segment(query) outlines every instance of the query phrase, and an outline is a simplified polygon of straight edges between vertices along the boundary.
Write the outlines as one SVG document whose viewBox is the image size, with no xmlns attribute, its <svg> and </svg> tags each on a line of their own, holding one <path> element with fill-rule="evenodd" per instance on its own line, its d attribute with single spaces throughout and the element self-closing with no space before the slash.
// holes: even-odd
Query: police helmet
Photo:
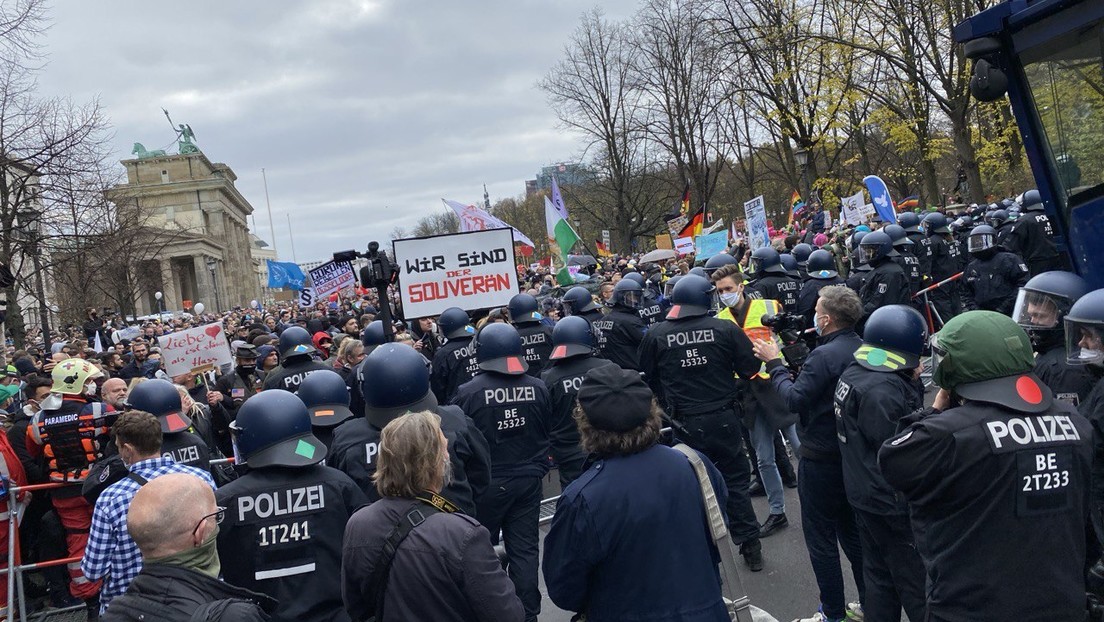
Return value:
<svg viewBox="0 0 1104 622">
<path fill-rule="evenodd" d="M 749 264 L 749 270 L 755 277 L 759 278 L 768 273 L 785 274 L 786 271 L 782 264 L 779 252 L 770 246 L 763 246 L 753 251 Z"/>
<path fill-rule="evenodd" d="M 929 237 L 934 234 L 941 234 L 950 233 L 949 224 L 947 217 L 938 212 L 933 212 L 924 217 L 922 222 L 922 226 L 925 232 Z"/>
<path fill-rule="evenodd" d="M 898 224 L 891 224 L 882 229 L 890 238 L 894 246 L 898 248 L 913 245 L 913 243 L 907 236 L 906 230 Z"/>
<path fill-rule="evenodd" d="M 485 325 L 476 335 L 474 340 L 477 362 L 481 370 L 513 375 L 520 375 L 526 373 L 528 365 L 524 357 L 522 340 L 516 329 L 511 325 L 499 323 Z"/>
<path fill-rule="evenodd" d="M 552 332 L 553 349 L 550 356 L 550 360 L 559 360 L 577 356 L 590 355 L 594 353 L 594 336 L 590 324 L 583 318 L 576 316 L 570 316 L 562 319 L 557 322 Z"/>
<path fill-rule="evenodd" d="M 511 298 L 508 304 L 507 309 L 510 320 L 514 325 L 523 324 L 527 324 L 539 322 L 543 317 L 538 311 L 538 302 L 532 295 L 525 293 L 519 293 Z"/>
<path fill-rule="evenodd" d="M 860 231 L 857 229 L 851 236 L 849 240 L 849 247 L 852 253 L 857 253 L 859 245 L 861 241 L 870 231 Z"/>
<path fill-rule="evenodd" d="M 466 337 L 470 337 L 474 335 L 475 329 L 471 322 L 467 312 L 457 307 L 450 307 L 442 312 L 437 321 L 439 328 L 446 339 L 456 339 Z"/>
<path fill-rule="evenodd" d="M 310 414 L 312 425 L 319 427 L 333 427 L 352 417 L 353 413 L 349 408 L 351 397 L 345 381 L 337 372 L 329 370 L 318 370 L 307 375 L 302 381 L 296 393 L 306 406 Z"/>
<path fill-rule="evenodd" d="M 127 398 L 126 404 L 127 408 L 148 412 L 157 417 L 161 425 L 162 433 L 174 433 L 184 431 L 191 427 L 192 421 L 182 410 L 181 398 L 173 383 L 163 379 L 149 379 L 141 382 L 132 389 Z"/>
<path fill-rule="evenodd" d="M 810 278 L 824 280 L 834 278 L 838 276 L 833 255 L 828 251 L 823 249 L 819 249 L 812 252 L 807 263 L 807 270 Z"/>
<path fill-rule="evenodd" d="M 975 227 L 971 230 L 967 240 L 967 251 L 973 254 L 986 252 L 997 247 L 997 233 L 995 229 L 988 225 L 980 225 Z"/>
<path fill-rule="evenodd" d="M 643 287 L 633 279 L 623 278 L 614 287 L 611 298 L 611 305 L 619 305 L 635 309 L 640 307 L 643 296 Z"/>
<path fill-rule="evenodd" d="M 392 420 L 408 412 L 435 411 L 439 403 L 430 389 L 430 373 L 424 357 L 410 346 L 400 343 L 386 343 L 377 347 L 363 361 L 360 372 L 361 390 L 365 405 L 365 417 L 372 426 L 381 429 Z"/>
<path fill-rule="evenodd" d="M 1027 191 L 1026 191 L 1018 201 L 1024 211 L 1037 211 L 1043 209 L 1043 201 L 1040 192 L 1036 189 L 1032 189 Z"/>
<path fill-rule="evenodd" d="M 1044 352 L 1063 343 L 1063 321 L 1070 311 L 1074 303 L 1089 291 L 1085 280 L 1072 272 L 1060 271 L 1047 271 L 1033 277 L 1019 290 L 1014 308 L 1012 317 L 1029 335 L 1038 352 Z"/>
<path fill-rule="evenodd" d="M 1104 362 L 1104 289 L 1099 289 L 1084 294 L 1072 306 L 1064 321 L 1068 363 L 1073 364 L 1099 364 Z"/>
<path fill-rule="evenodd" d="M 576 286 L 569 289 L 563 296 L 562 303 L 565 313 L 569 315 L 575 315 L 595 310 L 600 307 L 595 303 L 591 294 L 587 289 L 581 286 Z"/>
<path fill-rule="evenodd" d="M 279 390 L 270 390 L 261 392 L 243 403 L 230 427 L 236 458 L 254 468 L 274 466 L 301 467 L 319 463 L 325 458 L 327 450 L 324 444 L 312 434 L 311 416 L 303 401 L 295 393 Z"/>
<path fill-rule="evenodd" d="M 694 275 L 704 278 L 708 279 L 709 275 L 708 274 L 703 267 L 698 266 L 690 269 L 688 273 Z"/>
<path fill-rule="evenodd" d="M 1004 209 L 998 209 L 993 211 L 987 219 L 988 224 L 997 229 L 1009 220 L 1009 213 Z"/>
<path fill-rule="evenodd" d="M 361 332 L 361 340 L 366 348 L 373 348 L 387 342 L 382 320 L 374 320 L 367 325 Z"/>
<path fill-rule="evenodd" d="M 854 354 L 855 360 L 863 367 L 872 371 L 887 372 L 914 369 L 919 366 L 922 354 L 928 339 L 927 323 L 917 310 L 905 305 L 894 304 L 880 307 L 874 310 L 867 319 L 863 333 L 863 345 Z"/>
<path fill-rule="evenodd" d="M 736 259 L 727 253 L 722 252 L 712 256 L 706 262 L 704 266 L 705 272 L 711 276 L 716 270 L 726 265 L 731 265 L 737 263 Z"/>
<path fill-rule="evenodd" d="M 973 217 L 969 215 L 964 215 L 959 219 L 960 223 L 960 227 L 964 229 L 969 229 L 973 227 Z"/>
<path fill-rule="evenodd" d="M 294 356 L 307 355 L 314 353 L 316 349 L 307 330 L 298 326 L 292 326 L 287 328 L 280 334 L 279 341 L 279 348 L 281 360 Z"/>
<path fill-rule="evenodd" d="M 714 286 L 709 280 L 697 275 L 689 274 L 683 277 L 674 288 L 672 294 L 672 306 L 667 315 L 667 319 L 674 320 L 705 315 L 710 312 L 714 304 Z"/>
<path fill-rule="evenodd" d="M 807 262 L 809 257 L 814 250 L 812 246 L 806 243 L 799 243 L 793 247 L 790 254 L 795 258 L 799 266 L 804 267 Z"/>
<path fill-rule="evenodd" d="M 874 231 L 863 237 L 858 249 L 858 262 L 872 265 L 876 261 L 893 256 L 897 253 L 893 248 L 892 241 L 888 235 L 882 231 Z"/>
<path fill-rule="evenodd" d="M 915 212 L 905 212 L 898 215 L 898 224 L 903 227 L 906 233 L 920 233 L 920 218 Z"/>
<path fill-rule="evenodd" d="M 665 298 L 670 299 L 672 295 L 674 288 L 678 282 L 682 279 L 684 275 L 679 274 L 669 278 L 664 284 L 664 290 L 663 294 Z"/>
<path fill-rule="evenodd" d="M 630 271 L 623 275 L 622 280 L 629 280 L 638 284 L 643 287 L 646 281 L 645 277 L 638 272 L 634 271 Z"/>
<path fill-rule="evenodd" d="M 785 272 L 789 276 L 795 278 L 800 278 L 799 265 L 797 260 L 791 253 L 783 253 L 778 256 Z"/>
</svg>

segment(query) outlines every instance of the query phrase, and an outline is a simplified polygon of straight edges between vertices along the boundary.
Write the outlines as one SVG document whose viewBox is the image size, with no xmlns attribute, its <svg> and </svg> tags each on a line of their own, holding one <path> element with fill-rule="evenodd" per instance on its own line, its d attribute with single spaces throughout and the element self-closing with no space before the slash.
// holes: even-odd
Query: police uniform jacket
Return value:
<svg viewBox="0 0 1104 622">
<path fill-rule="evenodd" d="M 931 620 L 1081 620 L 1085 611 L 1085 516 L 1091 455 L 1091 426 L 1069 405 L 1057 400 L 1041 415 L 1033 415 L 971 400 L 959 407 L 927 416 L 884 444 L 879 454 L 879 465 L 886 481 L 908 500 L 918 550 L 925 561 L 930 582 L 927 589 L 929 614 Z"/>
<path fill-rule="evenodd" d="M 640 358 L 641 368 L 658 401 L 674 417 L 715 412 L 733 405 L 738 399 L 736 374 L 746 379 L 753 377 L 760 369 L 760 362 L 754 355 L 750 340 L 738 326 L 732 322 L 706 316 L 697 316 L 681 319 L 670 319 L 658 324 L 649 331 L 640 346 Z"/>
<path fill-rule="evenodd" d="M 855 266 L 849 275 L 845 284 L 851 289 L 857 293 L 860 293 L 870 273 L 870 268 L 864 265 L 862 266 Z"/>
<path fill-rule="evenodd" d="M 303 355 L 296 355 L 272 370 L 266 375 L 263 386 L 264 390 L 275 389 L 281 389 L 295 393 L 305 377 L 314 371 L 325 370 L 333 371 L 333 368 Z"/>
<path fill-rule="evenodd" d="M 843 372 L 854 359 L 854 353 L 862 344 L 861 338 L 850 328 L 829 333 L 817 339 L 817 347 L 810 352 L 797 377 L 793 378 L 789 370 L 777 359 L 766 364 L 772 382 L 792 412 L 798 414 L 797 430 L 801 444 L 799 452 L 801 457 L 818 461 L 837 462 L 841 459 L 833 411 L 833 398 L 837 382 Z"/>
<path fill-rule="evenodd" d="M 1029 268 L 1032 276 L 1044 271 L 1061 269 L 1060 255 L 1054 239 L 1055 235 L 1054 229 L 1047 214 L 1041 209 L 1022 212 L 1005 239 L 1004 244 L 1008 249 L 1022 257 Z"/>
<path fill-rule="evenodd" d="M 646 326 L 650 326 L 662 320 L 663 306 L 660 302 L 658 296 L 649 289 L 645 291 L 641 307 L 636 311 Z"/>
<path fill-rule="evenodd" d="M 530 376 L 539 377 L 541 372 L 547 364 L 552 351 L 552 329 L 544 323 L 538 321 L 517 325 L 516 328 L 523 344 L 525 361 L 529 364 L 527 372 Z"/>
<path fill-rule="evenodd" d="M 433 358 L 430 378 L 431 388 L 438 402 L 444 404 L 449 403 L 454 396 L 459 386 L 471 380 L 479 370 L 474 346 L 471 336 L 451 339 L 437 350 Z"/>
<path fill-rule="evenodd" d="M 893 372 L 880 372 L 867 369 L 853 361 L 843 372 L 836 387 L 833 404 L 838 438 L 843 467 L 843 477 L 848 501 L 855 508 L 881 516 L 906 516 L 907 508 L 903 499 L 885 481 L 878 466 L 877 455 L 884 441 L 896 435 L 901 418 L 923 407 L 923 386 L 910 377 L 912 370 Z"/>
<path fill-rule="evenodd" d="M 721 597 L 718 569 L 719 556 L 708 529 L 699 482 L 685 455 L 674 449 L 658 444 L 641 452 L 626 456 L 609 457 L 595 463 L 562 493 L 549 532 L 544 542 L 543 571 L 550 599 L 563 610 L 585 612 L 588 622 L 609 622 L 625 620 L 678 620 L 684 622 L 727 622 L 729 618 Z M 726 507 L 727 487 L 711 461 L 703 457 L 720 508 Z"/>
<path fill-rule="evenodd" d="M 365 404 L 361 389 L 363 361 L 350 368 L 350 372 L 346 378 L 346 385 L 350 393 L 350 403 L 349 407 L 355 418 L 361 418 L 365 416 Z"/>
<path fill-rule="evenodd" d="M 1009 234 L 1014 227 L 1016 221 L 1008 220 L 1002 224 L 997 229 L 997 243 L 1005 248 L 1009 248 L 1007 242 Z"/>
<path fill-rule="evenodd" d="M 884 258 L 875 265 L 869 274 L 859 293 L 862 302 L 864 316 L 867 316 L 879 307 L 894 304 L 909 304 L 909 288 L 907 276 L 902 268 L 889 258 Z"/>
<path fill-rule="evenodd" d="M 919 264 L 919 269 L 922 279 L 922 283 L 924 278 L 930 278 L 931 270 L 931 250 L 928 241 L 929 239 L 923 233 L 917 232 L 912 233 L 907 233 L 906 237 L 913 242 L 912 248 L 913 254 L 917 257 Z"/>
<path fill-rule="evenodd" d="M 749 297 L 776 300 L 783 306 L 783 310 L 787 313 L 792 313 L 796 311 L 798 300 L 798 295 L 801 284 L 800 280 L 781 274 L 769 273 L 748 285 L 747 292 Z"/>
<path fill-rule="evenodd" d="M 551 399 L 545 384 L 538 379 L 528 375 L 508 375 L 482 371 L 471 381 L 461 386 L 453 403 L 472 419 L 489 446 L 494 478 L 525 477 L 543 477 L 549 470 L 547 458 L 550 449 Z"/>
<path fill-rule="evenodd" d="M 211 453 L 209 445 L 199 434 L 187 430 L 178 432 L 164 434 L 161 448 L 162 456 L 171 459 L 178 464 L 195 467 L 204 470 L 212 470 L 210 465 Z"/>
<path fill-rule="evenodd" d="M 930 276 L 935 283 L 946 279 L 961 271 L 964 266 L 964 259 L 957 244 L 944 238 L 944 234 L 936 234 L 927 238 L 930 254 Z"/>
<path fill-rule="evenodd" d="M 217 504 L 227 509 L 219 528 L 218 545 L 224 579 L 227 583 L 267 594 L 280 602 L 272 620 L 285 622 L 334 621 L 347 620 L 340 592 L 340 565 L 343 535 L 348 518 L 368 500 L 354 482 L 342 472 L 320 464 L 301 468 L 267 467 L 254 469 L 216 491 Z"/>
<path fill-rule="evenodd" d="M 635 310 L 617 305 L 602 320 L 598 320 L 593 324 L 603 333 L 599 349 L 601 357 L 607 359 L 625 369 L 640 370 L 640 365 L 638 352 L 640 344 L 648 329 L 646 324 Z"/>
<path fill-rule="evenodd" d="M 966 268 L 962 280 L 962 301 L 966 310 L 990 310 L 1007 315 L 1011 315 L 1019 288 L 1025 285 L 1030 276 L 1027 266 L 1013 253 L 1001 251 L 986 259 L 973 259 Z"/>
<path fill-rule="evenodd" d="M 1091 498 L 1092 510 L 1096 515 L 1098 523 L 1104 509 L 1104 380 L 1097 376 L 1097 380 L 1089 394 L 1082 402 L 1078 408 L 1080 413 L 1090 422 L 1093 428 L 1093 449 Z"/>
<path fill-rule="evenodd" d="M 452 472 L 451 481 L 441 494 L 466 514 L 475 516 L 475 501 L 483 494 L 490 482 L 491 475 L 490 456 L 487 442 L 472 420 L 455 406 L 438 406 L 436 412 L 441 418 L 441 428 L 447 440 Z M 372 503 L 380 498 L 372 479 L 378 465 L 380 431 L 368 423 L 367 419 L 362 417 L 348 420 L 334 430 L 333 438 L 326 463 L 351 477 Z"/>
<path fill-rule="evenodd" d="M 264 622 L 271 619 L 268 614 L 275 612 L 278 603 L 266 595 L 250 591 L 190 569 L 163 563 L 147 563 L 133 580 L 124 594 L 113 599 L 110 606 L 100 618 L 101 622 L 143 622 L 154 620 L 161 622 L 191 622 L 197 609 L 204 604 L 225 599 L 231 599 L 219 617 L 220 622 Z"/>
<path fill-rule="evenodd" d="M 910 298 L 921 289 L 922 276 L 920 270 L 920 259 L 908 251 L 899 251 L 899 256 L 894 258 L 894 262 L 898 264 L 904 271 L 907 279 Z"/>
<path fill-rule="evenodd" d="M 1060 345 L 1037 355 L 1035 361 L 1034 373 L 1051 389 L 1056 398 L 1077 407 L 1088 398 L 1097 380 L 1089 366 L 1085 365 L 1073 365 L 1067 362 L 1067 353 L 1065 347 Z"/>
<path fill-rule="evenodd" d="M 610 361 L 592 356 L 576 356 L 553 361 L 551 366 L 541 374 L 541 378 L 547 386 L 551 399 L 551 443 L 553 455 L 556 459 L 562 480 L 571 481 L 579 476 L 584 457 L 580 444 L 580 436 L 573 415 L 577 400 L 577 395 L 585 374 L 592 369 L 613 364 Z"/>
</svg>

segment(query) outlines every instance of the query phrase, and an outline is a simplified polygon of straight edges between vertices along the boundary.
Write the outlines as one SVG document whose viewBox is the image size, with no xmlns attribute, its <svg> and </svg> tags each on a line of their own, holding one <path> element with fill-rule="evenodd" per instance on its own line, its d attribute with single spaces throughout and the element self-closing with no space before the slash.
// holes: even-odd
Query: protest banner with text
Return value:
<svg viewBox="0 0 1104 622">
<path fill-rule="evenodd" d="M 173 377 L 191 372 L 202 372 L 233 363 L 231 353 L 221 324 L 213 323 L 173 333 L 157 338 L 162 350 L 163 365 L 168 376 Z"/>
</svg>

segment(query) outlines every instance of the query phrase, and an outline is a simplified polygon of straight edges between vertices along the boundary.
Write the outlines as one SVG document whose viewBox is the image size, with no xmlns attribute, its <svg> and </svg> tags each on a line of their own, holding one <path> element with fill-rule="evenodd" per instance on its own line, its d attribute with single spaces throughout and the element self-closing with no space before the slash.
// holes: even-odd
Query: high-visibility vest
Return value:
<svg viewBox="0 0 1104 622">
<path fill-rule="evenodd" d="M 99 458 L 102 451 L 99 440 L 106 438 L 109 433 L 109 415 L 113 414 L 105 404 L 97 402 L 89 403 L 83 399 L 63 399 L 60 408 L 38 412 L 28 427 L 27 434 L 34 444 L 41 446 L 47 461 L 47 467 L 51 481 L 60 482 L 80 482 L 86 478 L 91 465 Z"/>
<path fill-rule="evenodd" d="M 776 315 L 781 313 L 781 307 L 777 301 L 766 299 L 747 299 L 748 305 L 743 326 L 742 326 L 732 312 L 731 308 L 727 307 L 717 313 L 715 317 L 735 323 L 753 343 L 755 340 L 773 341 L 781 348 L 781 341 L 772 332 L 770 328 L 762 324 L 761 318 L 765 315 Z M 763 363 L 756 377 L 766 379 L 770 377 Z"/>
</svg>

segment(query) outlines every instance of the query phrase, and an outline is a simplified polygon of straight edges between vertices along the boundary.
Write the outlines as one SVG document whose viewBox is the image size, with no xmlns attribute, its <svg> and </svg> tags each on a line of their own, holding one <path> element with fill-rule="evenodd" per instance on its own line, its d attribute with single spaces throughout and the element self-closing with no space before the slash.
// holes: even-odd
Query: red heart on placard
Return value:
<svg viewBox="0 0 1104 622">
<path fill-rule="evenodd" d="M 213 338 L 217 337 L 220 331 L 220 327 L 212 325 L 206 328 L 204 332 L 209 336 Z"/>
</svg>

